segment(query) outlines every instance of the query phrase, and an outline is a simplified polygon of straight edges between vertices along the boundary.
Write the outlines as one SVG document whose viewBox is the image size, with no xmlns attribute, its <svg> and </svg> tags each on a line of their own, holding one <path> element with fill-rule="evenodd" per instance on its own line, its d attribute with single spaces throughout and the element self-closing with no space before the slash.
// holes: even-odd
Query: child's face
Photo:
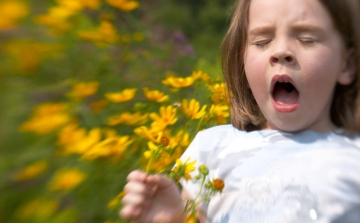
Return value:
<svg viewBox="0 0 360 223">
<path fill-rule="evenodd" d="M 248 37 L 244 61 L 246 76 L 254 96 L 261 110 L 268 121 L 269 128 L 292 132 L 304 130 L 325 131 L 332 131 L 335 127 L 330 118 L 330 109 L 332 101 L 334 88 L 337 82 L 344 84 L 350 84 L 352 71 L 347 68 L 347 60 L 349 53 L 344 48 L 341 36 L 334 27 L 330 16 L 324 7 L 318 0 L 252 0 L 250 7 Z"/>
</svg>

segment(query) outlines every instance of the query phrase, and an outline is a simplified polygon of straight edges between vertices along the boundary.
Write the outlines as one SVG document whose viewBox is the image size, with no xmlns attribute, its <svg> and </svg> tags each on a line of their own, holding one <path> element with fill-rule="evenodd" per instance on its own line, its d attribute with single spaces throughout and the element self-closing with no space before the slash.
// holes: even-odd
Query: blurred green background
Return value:
<svg viewBox="0 0 360 223">
<path fill-rule="evenodd" d="M 21 125 L 31 119 L 35 106 L 48 102 L 60 102 L 69 101 L 69 93 L 75 83 L 95 81 L 100 82 L 97 94 L 74 104 L 71 114 L 76 115 L 83 128 L 90 129 L 103 126 L 109 116 L 119 111 L 137 111 L 158 109 L 158 106 L 141 103 L 144 99 L 138 90 L 136 99 L 126 104 L 116 104 L 108 106 L 98 116 L 88 109 L 90 102 L 98 101 L 100 107 L 102 99 L 99 95 L 103 95 L 109 92 L 117 92 L 127 88 L 141 88 L 146 87 L 163 91 L 169 89 L 160 83 L 169 76 L 186 77 L 198 70 L 206 73 L 214 80 L 221 82 L 221 73 L 218 62 L 218 50 L 229 23 L 234 0 L 147 0 L 139 1 L 117 0 L 62 0 L 52 1 L 30 0 L 0 0 L 0 174 L 0 222 L 122 222 L 117 216 L 119 204 L 109 206 L 109 202 L 120 193 L 125 182 L 125 177 L 130 170 L 141 165 L 136 161 L 143 152 L 135 152 L 116 162 L 105 159 L 97 159 L 79 162 L 79 156 L 68 156 L 59 159 L 57 131 L 51 131 L 41 134 L 34 131 L 19 131 Z M 60 190 L 56 192 L 48 189 L 55 173 L 62 168 L 86 170 L 87 178 L 82 184 L 69 190 Z M 179 98 L 195 98 L 203 104 L 211 97 L 198 86 L 186 88 L 180 92 L 170 88 L 169 94 L 177 93 Z M 26 167 L 39 161 L 45 161 L 46 170 L 41 172 L 42 165 L 38 163 L 39 175 L 26 179 L 20 177 Z M 134 129 L 119 125 L 116 130 L 123 135 L 132 133 Z M 179 101 L 174 99 L 170 104 Z"/>
</svg>

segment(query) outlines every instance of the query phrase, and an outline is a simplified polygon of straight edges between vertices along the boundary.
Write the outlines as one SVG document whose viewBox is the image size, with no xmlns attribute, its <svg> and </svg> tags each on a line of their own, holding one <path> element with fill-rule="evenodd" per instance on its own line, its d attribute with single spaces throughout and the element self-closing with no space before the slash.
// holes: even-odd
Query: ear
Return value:
<svg viewBox="0 0 360 223">
<path fill-rule="evenodd" d="M 355 75 L 357 68 L 355 59 L 354 54 L 355 54 L 355 50 L 353 48 L 349 49 L 348 49 L 346 53 L 345 51 L 343 63 L 340 75 L 339 74 L 337 82 L 342 85 L 350 85 L 353 81 L 354 80 L 356 75 Z"/>
</svg>

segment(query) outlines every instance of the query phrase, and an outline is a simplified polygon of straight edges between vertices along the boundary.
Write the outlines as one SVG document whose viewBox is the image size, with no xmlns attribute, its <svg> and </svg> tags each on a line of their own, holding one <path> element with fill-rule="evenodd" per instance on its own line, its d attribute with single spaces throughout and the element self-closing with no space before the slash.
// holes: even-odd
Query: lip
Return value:
<svg viewBox="0 0 360 223">
<path fill-rule="evenodd" d="M 296 90 L 300 93 L 298 90 L 296 85 L 291 77 L 285 74 L 277 74 L 275 75 L 274 75 L 271 81 L 271 101 L 274 108 L 277 112 L 284 113 L 289 113 L 295 111 L 299 106 L 300 98 L 300 94 L 296 102 L 292 104 L 282 104 L 275 101 L 273 97 L 273 93 L 275 86 L 276 83 L 279 82 L 288 82 L 292 84 Z"/>
</svg>

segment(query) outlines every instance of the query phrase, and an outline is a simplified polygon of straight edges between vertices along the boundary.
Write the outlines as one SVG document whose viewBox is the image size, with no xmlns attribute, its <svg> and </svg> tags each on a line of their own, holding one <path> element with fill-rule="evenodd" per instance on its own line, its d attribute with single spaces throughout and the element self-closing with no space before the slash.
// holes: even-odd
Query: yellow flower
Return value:
<svg viewBox="0 0 360 223">
<path fill-rule="evenodd" d="M 156 142 L 156 138 L 161 131 L 163 131 L 166 126 L 163 124 L 155 122 L 153 122 L 149 128 L 145 126 L 141 126 L 135 129 L 134 128 L 134 133 L 153 142 Z"/>
<path fill-rule="evenodd" d="M 59 133 L 58 140 L 58 145 L 60 145 L 62 150 L 62 153 L 67 154 L 82 154 L 84 153 L 96 144 L 100 142 L 101 138 L 101 132 L 99 128 L 95 128 L 91 130 L 87 133 L 85 129 L 79 128 L 75 124 L 71 124 L 62 129 Z"/>
<path fill-rule="evenodd" d="M 58 209 L 59 205 L 58 201 L 47 198 L 39 198 L 35 200 L 34 200 L 19 207 L 15 212 L 15 216 L 20 219 L 23 220 L 27 220 L 33 217 L 38 221 L 36 222 L 42 222 L 53 215 Z"/>
<path fill-rule="evenodd" d="M 209 88 L 213 94 L 224 94 L 225 96 L 226 88 L 224 83 L 216 83 L 218 84 L 210 85 Z"/>
<path fill-rule="evenodd" d="M 145 124 L 147 121 L 148 114 L 143 115 L 142 116 L 140 112 L 132 113 L 126 112 L 119 115 L 116 115 L 109 117 L 106 124 L 112 126 L 114 126 L 119 124 L 123 124 L 132 126 L 141 125 Z"/>
<path fill-rule="evenodd" d="M 40 66 L 43 59 L 48 58 L 59 53 L 63 48 L 63 46 L 59 44 L 37 42 L 25 40 L 15 40 L 13 41 L 9 41 L 5 46 L 5 52 L 10 55 L 16 65 L 15 69 L 20 71 L 23 75 L 24 74 L 30 73 L 37 70 Z"/>
<path fill-rule="evenodd" d="M 56 1 L 60 7 L 68 9 L 70 11 L 77 12 L 82 10 L 84 6 L 83 5 L 81 2 L 82 1 L 76 0 L 56 0 Z"/>
<path fill-rule="evenodd" d="M 90 96 L 95 94 L 97 91 L 99 86 L 99 82 L 95 81 L 91 81 L 93 82 L 83 82 L 77 83 L 72 86 L 72 90 L 68 93 L 68 96 L 72 98 L 76 101 L 79 101 L 84 99 Z"/>
<path fill-rule="evenodd" d="M 177 148 L 179 148 L 182 152 L 183 150 L 183 148 L 187 148 L 190 143 L 189 140 L 189 133 L 185 133 L 183 132 L 185 131 L 181 130 L 174 136 L 170 136 L 170 134 L 169 133 L 159 132 L 159 133 L 155 142 L 159 145 L 165 146 L 167 149 L 171 149 L 173 150 Z M 175 159 L 179 157 L 175 157 Z"/>
<path fill-rule="evenodd" d="M 116 29 L 113 25 L 113 24 L 108 21 L 102 21 L 98 30 L 99 32 L 102 36 L 103 41 L 109 43 L 115 43 L 117 41 L 118 37 L 116 33 Z"/>
<path fill-rule="evenodd" d="M 156 173 L 163 172 L 165 170 L 166 170 L 170 169 L 173 164 L 173 160 L 169 153 L 163 152 L 160 155 L 161 158 L 156 161 L 153 162 L 150 169 L 151 172 L 158 172 Z"/>
<path fill-rule="evenodd" d="M 28 6 L 24 1 L 10 0 L 0 1 L 0 30 L 11 28 L 13 28 L 19 20 L 27 16 L 29 12 Z"/>
<path fill-rule="evenodd" d="M 198 221 L 196 217 L 196 215 L 194 215 L 188 214 L 185 219 L 183 223 L 197 223 Z"/>
<path fill-rule="evenodd" d="M 199 119 L 205 115 L 205 110 L 207 106 L 205 104 L 200 110 L 200 103 L 194 99 L 191 99 L 189 103 L 186 99 L 184 99 L 182 105 L 183 109 L 185 114 L 192 119 Z"/>
<path fill-rule="evenodd" d="M 99 8 L 101 4 L 100 0 L 57 0 L 56 2 L 62 7 L 66 8 L 70 10 L 77 11 L 75 12 L 83 10 L 83 8 L 87 7 L 93 9 L 99 9 Z"/>
<path fill-rule="evenodd" d="M 222 103 L 229 104 L 229 98 L 228 96 L 226 87 L 224 83 L 220 83 L 222 84 L 217 84 L 210 86 L 208 86 L 209 90 L 213 93 L 212 94 L 211 98 L 213 102 L 217 104 Z"/>
<path fill-rule="evenodd" d="M 109 137 L 95 145 L 85 152 L 81 158 L 82 159 L 86 159 L 91 160 L 102 157 L 117 157 L 121 156 L 126 149 L 134 140 L 130 139 L 130 137 L 128 136 L 112 136 L 114 137 Z"/>
<path fill-rule="evenodd" d="M 172 157 L 169 153 L 165 151 L 163 147 L 154 143 L 150 141 L 149 143 L 148 141 L 148 150 L 143 153 L 145 154 L 143 154 L 146 159 L 150 159 L 151 157 L 151 163 L 150 160 L 146 169 L 147 172 L 161 172 L 167 169 L 171 168 L 173 161 Z"/>
<path fill-rule="evenodd" d="M 190 157 L 184 163 L 179 159 L 176 160 L 176 165 L 172 170 L 174 178 L 178 183 L 183 176 L 186 180 L 188 180 L 192 179 L 192 178 L 189 173 L 194 171 L 196 169 L 195 166 L 196 160 L 189 162 Z"/>
<path fill-rule="evenodd" d="M 44 160 L 41 160 L 27 166 L 22 170 L 14 175 L 14 179 L 18 181 L 23 181 L 32 179 L 40 175 L 41 174 L 46 170 L 48 166 L 48 162 Z"/>
<path fill-rule="evenodd" d="M 165 101 L 168 100 L 169 96 L 164 94 L 164 93 L 157 90 L 149 90 L 148 88 L 144 88 L 144 94 L 149 100 L 154 101 L 160 103 Z"/>
<path fill-rule="evenodd" d="M 156 140 L 157 143 L 161 145 L 166 147 L 169 146 L 170 142 L 169 138 L 164 135 L 163 132 L 160 132 L 158 135 L 157 139 Z"/>
<path fill-rule="evenodd" d="M 59 131 L 58 138 L 58 145 L 69 145 L 73 144 L 84 138 L 86 134 L 86 130 L 81 128 L 78 128 L 78 125 L 74 123 L 70 123 L 64 127 Z"/>
<path fill-rule="evenodd" d="M 48 10 L 47 14 L 40 15 L 35 17 L 35 21 L 38 23 L 49 26 L 56 29 L 56 32 L 54 29 L 54 33 L 60 33 L 66 31 L 71 28 L 71 24 L 68 21 L 68 19 L 76 14 L 81 10 L 82 10 L 82 5 L 78 3 L 80 2 L 68 0 L 61 1 L 61 5 L 57 5 L 50 8 Z"/>
<path fill-rule="evenodd" d="M 131 11 L 135 9 L 139 6 L 139 3 L 137 1 L 131 0 L 106 0 L 106 2 L 110 5 L 120 9 L 120 10 L 128 12 L 129 11 Z"/>
<path fill-rule="evenodd" d="M 216 178 L 217 179 L 213 179 L 213 185 L 214 189 L 220 191 L 221 193 L 225 185 L 224 184 L 223 180 Z"/>
<path fill-rule="evenodd" d="M 49 187 L 50 191 L 66 191 L 71 189 L 75 187 L 82 182 L 85 178 L 85 173 L 77 169 L 62 169 L 55 173 L 55 174 Z"/>
<path fill-rule="evenodd" d="M 159 110 L 159 114 L 155 113 L 151 113 L 150 116 L 150 117 L 155 123 L 159 123 L 160 125 L 164 125 L 166 126 L 175 124 L 178 119 L 176 116 L 176 108 L 174 108 L 174 107 L 170 105 L 166 107 L 165 106 L 161 106 Z"/>
<path fill-rule="evenodd" d="M 164 85 L 176 88 L 181 88 L 190 86 L 194 83 L 195 79 L 196 78 L 190 77 L 183 78 L 173 77 L 168 77 L 164 80 L 162 82 Z"/>
<path fill-rule="evenodd" d="M 69 122 L 71 119 L 70 115 L 67 113 L 68 105 L 64 103 L 45 103 L 36 107 L 31 117 L 27 122 L 23 123 L 20 127 L 20 131 L 27 131 L 34 132 L 38 134 L 45 134 L 50 132 Z"/>
<path fill-rule="evenodd" d="M 166 170 L 170 170 L 174 165 L 175 160 L 179 158 L 183 153 L 183 148 L 179 147 L 181 143 L 178 134 L 175 138 L 170 136 L 169 132 L 160 132 L 157 137 L 156 141 L 149 141 L 147 145 L 148 145 L 148 150 L 143 153 L 144 157 L 149 160 L 149 161 L 146 167 L 146 171 L 150 173 L 155 172 L 162 172 Z"/>
<path fill-rule="evenodd" d="M 117 131 L 114 129 L 109 128 L 105 128 L 102 130 L 105 136 L 105 138 L 115 137 L 119 136 L 117 134 Z"/>
<path fill-rule="evenodd" d="M 117 140 L 117 141 L 116 145 L 112 148 L 112 153 L 115 155 L 121 155 L 130 144 L 134 142 L 134 139 L 131 139 L 130 136 L 119 136 Z"/>
<path fill-rule="evenodd" d="M 181 130 L 173 137 L 171 137 L 170 142 L 170 147 L 173 148 L 178 145 L 184 148 L 187 148 L 190 144 L 190 134 L 187 132 L 183 132 L 185 131 Z"/>
<path fill-rule="evenodd" d="M 75 8 L 71 8 L 60 6 L 55 6 L 50 8 L 49 7 L 48 14 L 45 15 L 47 15 L 51 18 L 55 19 L 53 20 L 63 21 L 67 20 L 70 17 L 76 14 L 77 12 L 78 11 L 73 9 Z"/>
<path fill-rule="evenodd" d="M 211 105 L 209 112 L 209 116 L 212 117 L 214 117 L 216 122 L 219 124 L 225 124 L 227 123 L 226 118 L 229 117 L 230 113 L 229 110 L 229 106 L 227 105 Z"/>
<path fill-rule="evenodd" d="M 199 79 L 207 83 L 211 83 L 211 79 L 209 75 L 208 74 L 201 71 L 193 71 L 192 75 L 190 76 L 193 77 L 195 79 Z"/>
<path fill-rule="evenodd" d="M 159 132 L 155 141 L 152 141 L 148 143 L 149 148 L 156 148 L 153 146 L 162 146 L 166 148 L 167 149 L 175 149 L 179 147 L 182 151 L 183 148 L 187 148 L 190 143 L 189 138 L 189 133 L 184 133 L 183 129 L 182 131 L 181 129 L 175 136 L 171 136 L 169 132 Z M 150 147 L 149 145 L 150 143 Z"/>
<path fill-rule="evenodd" d="M 229 117 L 230 113 L 229 112 L 229 106 L 227 105 L 211 105 L 209 112 L 209 115 L 212 116 L 216 116 Z"/>
<path fill-rule="evenodd" d="M 47 103 L 41 104 L 35 108 L 34 113 L 35 114 L 41 116 L 45 116 L 52 115 L 52 114 L 66 111 L 68 108 L 68 104 L 64 103 L 53 103 L 49 102 Z"/>
<path fill-rule="evenodd" d="M 91 9 L 95 9 L 93 10 L 99 9 L 101 5 L 101 1 L 99 0 L 80 0 L 82 4 L 86 7 L 90 8 Z"/>
<path fill-rule="evenodd" d="M 116 103 L 125 102 L 130 100 L 134 98 L 137 89 L 135 88 L 129 88 L 120 92 L 116 92 L 110 93 L 105 94 L 105 97 L 110 101 L 114 103 Z"/>
<path fill-rule="evenodd" d="M 154 143 L 150 141 L 149 141 L 147 145 L 148 145 L 149 150 L 145 151 L 144 154 L 143 154 L 146 159 L 150 159 L 154 153 L 158 153 L 158 150 L 161 148 Z"/>
<path fill-rule="evenodd" d="M 81 39 L 91 41 L 95 43 L 100 45 L 105 44 L 103 43 L 110 44 L 114 43 L 119 39 L 116 29 L 111 22 L 103 20 L 100 25 L 100 26 L 95 29 L 96 30 L 84 31 L 78 31 L 78 34 Z"/>
<path fill-rule="evenodd" d="M 47 14 L 45 14 L 36 16 L 34 19 L 37 23 L 48 26 L 52 28 L 52 34 L 58 35 L 62 34 L 70 29 L 72 25 L 69 23 L 68 19 L 76 13 L 76 11 L 70 10 L 68 8 L 60 6 L 55 6 L 50 8 L 49 9 Z"/>
</svg>

